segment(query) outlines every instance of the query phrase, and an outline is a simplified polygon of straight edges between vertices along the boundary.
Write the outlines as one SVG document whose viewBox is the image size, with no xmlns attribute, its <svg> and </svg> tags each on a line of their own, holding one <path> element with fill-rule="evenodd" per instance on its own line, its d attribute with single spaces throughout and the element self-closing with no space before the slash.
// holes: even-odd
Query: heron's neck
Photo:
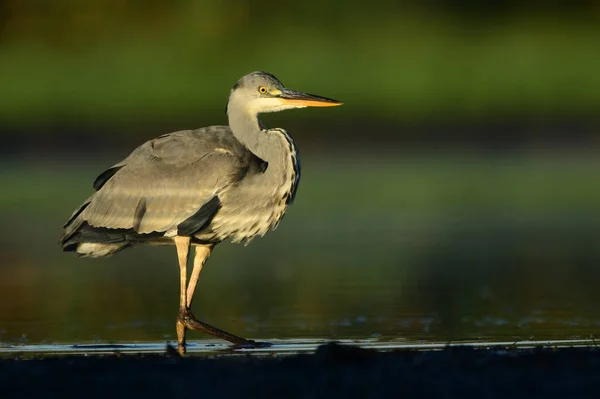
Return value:
<svg viewBox="0 0 600 399">
<path fill-rule="evenodd" d="M 230 102 L 228 109 L 229 125 L 234 135 L 243 145 L 257 156 L 276 168 L 280 165 L 283 167 L 287 165 L 291 150 L 295 151 L 295 143 L 290 143 L 291 139 L 286 133 L 285 138 L 275 130 L 269 131 L 264 129 L 255 113 L 246 110 L 242 107 L 237 107 Z"/>
<path fill-rule="evenodd" d="M 235 137 L 249 150 L 257 156 L 268 163 L 268 167 L 263 177 L 284 188 L 286 203 L 293 201 L 300 178 L 300 162 L 297 148 L 293 140 L 284 130 L 278 129 L 264 130 L 256 114 L 247 113 L 236 111 L 240 108 L 228 106 L 228 114 L 230 127 Z"/>
<path fill-rule="evenodd" d="M 262 130 L 257 115 L 242 111 L 230 104 L 229 103 L 228 110 L 229 125 L 235 137 L 247 148 L 252 152 L 263 159 L 265 159 L 260 155 L 264 150 L 264 143 L 266 134 Z"/>
</svg>

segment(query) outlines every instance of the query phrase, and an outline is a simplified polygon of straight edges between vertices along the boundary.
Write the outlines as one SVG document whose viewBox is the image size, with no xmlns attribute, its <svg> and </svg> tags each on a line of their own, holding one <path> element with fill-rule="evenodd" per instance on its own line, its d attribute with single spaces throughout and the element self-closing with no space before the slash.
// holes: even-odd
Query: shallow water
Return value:
<svg viewBox="0 0 600 399">
<path fill-rule="evenodd" d="M 494 349 L 519 348 L 519 349 L 544 347 L 549 348 L 584 347 L 598 347 L 598 342 L 590 339 L 538 341 L 534 340 L 516 341 L 467 341 L 439 343 L 432 342 L 424 343 L 407 342 L 400 339 L 392 340 L 381 340 L 375 339 L 359 340 L 344 339 L 335 341 L 342 345 L 350 345 L 379 351 L 402 350 L 423 350 L 427 351 L 438 350 L 456 346 L 477 348 Z M 113 354 L 117 353 L 128 354 L 164 354 L 167 348 L 165 342 L 147 342 L 143 343 L 95 344 L 48 344 L 28 345 L 24 344 L 0 346 L 0 356 L 25 355 L 45 356 L 68 355 Z M 250 354 L 258 356 L 306 353 L 312 353 L 320 346 L 332 341 L 325 340 L 306 340 L 297 339 L 293 340 L 271 340 L 269 344 L 254 348 L 242 347 L 236 347 L 220 341 L 205 340 L 188 342 L 186 349 L 187 355 L 246 355 Z M 175 349 L 175 343 L 169 342 L 170 348 Z"/>
<path fill-rule="evenodd" d="M 600 332 L 600 289 L 600 213 L 595 190 L 590 184 L 600 171 L 600 162 L 565 160 L 560 167 L 547 159 L 527 160 L 508 158 L 492 163 L 487 159 L 394 161 L 358 167 L 350 161 L 332 166 L 308 162 L 296 203 L 277 230 L 245 247 L 227 244 L 218 246 L 202 273 L 193 305 L 195 316 L 221 328 L 252 339 L 306 341 L 312 344 L 332 339 L 352 339 L 419 344 L 465 341 L 491 342 L 540 341 L 590 338 Z M 61 226 L 75 206 L 89 194 L 91 182 L 101 165 L 80 164 L 78 168 L 42 165 L 9 165 L 2 169 L 3 188 L 0 242 L 0 344 L 12 345 L 48 345 L 80 343 L 145 343 L 149 345 L 176 339 L 174 325 L 178 300 L 178 271 L 174 247 L 140 247 L 103 259 L 82 259 L 60 252 L 57 242 Z M 188 338 L 200 345 L 207 336 L 192 332 Z"/>
</svg>

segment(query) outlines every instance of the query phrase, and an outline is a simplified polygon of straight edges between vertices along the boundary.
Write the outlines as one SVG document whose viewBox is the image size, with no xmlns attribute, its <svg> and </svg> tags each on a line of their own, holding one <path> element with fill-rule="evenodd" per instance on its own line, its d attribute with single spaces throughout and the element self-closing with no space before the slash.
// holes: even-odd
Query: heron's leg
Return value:
<svg viewBox="0 0 600 399">
<path fill-rule="evenodd" d="M 200 273 L 204 264 L 212 251 L 214 244 L 198 245 L 195 250 L 194 265 L 193 270 L 186 288 L 186 292 L 182 294 L 181 301 L 185 299 L 185 303 L 180 302 L 180 311 L 178 321 L 178 337 L 180 337 L 179 329 L 183 330 L 182 340 L 177 340 L 182 343 L 180 346 L 180 353 L 185 353 L 185 329 L 201 331 L 238 345 L 251 346 L 264 345 L 264 343 L 257 343 L 253 341 L 242 338 L 219 329 L 196 319 L 190 309 L 191 304 L 198 279 Z M 182 271 L 182 284 L 184 284 L 186 275 Z M 180 252 L 178 246 L 178 253 Z"/>
<path fill-rule="evenodd" d="M 198 279 L 200 273 L 202 269 L 204 264 L 214 248 L 214 244 L 209 244 L 207 245 L 197 245 L 195 248 L 195 253 L 193 269 L 188 283 L 186 296 L 187 295 L 186 307 L 191 309 L 191 304 Z"/>
<path fill-rule="evenodd" d="M 176 236 L 174 240 L 177 250 L 180 269 L 180 307 L 176 326 L 178 341 L 178 352 L 184 355 L 186 351 L 185 344 L 185 339 L 186 329 L 202 331 L 235 344 L 254 347 L 268 345 L 265 343 L 260 343 L 242 338 L 226 332 L 196 319 L 189 309 L 191 301 L 200 272 L 214 245 L 206 246 L 201 246 L 196 249 L 194 264 L 189 286 L 186 284 L 187 280 L 187 264 L 191 239 L 190 237 Z"/>
<path fill-rule="evenodd" d="M 178 344 L 178 348 L 181 354 L 185 352 L 185 340 L 186 326 L 184 321 L 187 301 L 186 295 L 187 291 L 187 286 L 186 282 L 187 276 L 187 263 L 189 254 L 190 242 L 190 237 L 177 236 L 174 239 L 177 251 L 180 270 L 180 297 L 179 312 L 176 327 Z"/>
</svg>

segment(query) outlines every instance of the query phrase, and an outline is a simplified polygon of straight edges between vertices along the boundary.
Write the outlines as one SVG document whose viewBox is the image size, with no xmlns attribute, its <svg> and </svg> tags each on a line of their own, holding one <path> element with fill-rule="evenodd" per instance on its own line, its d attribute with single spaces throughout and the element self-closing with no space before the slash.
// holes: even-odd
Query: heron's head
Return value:
<svg viewBox="0 0 600 399">
<path fill-rule="evenodd" d="M 244 76 L 234 85 L 231 91 L 229 101 L 229 108 L 233 105 L 243 108 L 247 112 L 255 114 L 270 112 L 275 112 L 288 109 L 310 107 L 324 107 L 341 105 L 342 103 L 332 99 L 310 94 L 300 92 L 286 88 L 283 85 L 276 77 L 269 73 L 258 71 Z"/>
</svg>

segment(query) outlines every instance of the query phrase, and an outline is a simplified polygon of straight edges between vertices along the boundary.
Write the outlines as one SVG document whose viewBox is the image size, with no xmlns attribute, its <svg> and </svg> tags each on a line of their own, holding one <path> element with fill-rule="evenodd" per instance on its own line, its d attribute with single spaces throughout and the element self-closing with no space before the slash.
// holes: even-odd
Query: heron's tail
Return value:
<svg viewBox="0 0 600 399">
<path fill-rule="evenodd" d="M 130 246 L 132 244 L 128 243 L 111 244 L 99 243 L 81 242 L 76 244 L 72 244 L 63 248 L 64 251 L 76 252 L 79 256 L 86 257 L 101 257 L 111 255 Z"/>
<path fill-rule="evenodd" d="M 79 256 L 94 257 L 99 257 L 111 255 L 134 244 L 128 240 L 124 229 L 117 229 L 95 228 L 83 221 L 75 231 L 68 235 L 63 235 L 61 242 L 63 251 L 70 252 L 76 252 Z"/>
<path fill-rule="evenodd" d="M 99 257 L 111 255 L 133 245 L 159 239 L 164 236 L 164 232 L 138 233 L 132 228 L 131 229 L 98 227 L 92 226 L 79 215 L 82 209 L 75 213 L 73 217 L 65 224 L 63 236 L 60 241 L 63 251 L 70 252 L 76 252 L 79 256 L 94 257 Z"/>
<path fill-rule="evenodd" d="M 123 231 L 103 228 L 96 228 L 89 225 L 80 215 L 90 203 L 93 196 L 85 201 L 72 215 L 68 221 L 64 224 L 64 230 L 60 241 L 63 251 L 68 252 L 76 252 L 79 256 L 99 257 L 113 254 L 131 245 Z"/>
</svg>

